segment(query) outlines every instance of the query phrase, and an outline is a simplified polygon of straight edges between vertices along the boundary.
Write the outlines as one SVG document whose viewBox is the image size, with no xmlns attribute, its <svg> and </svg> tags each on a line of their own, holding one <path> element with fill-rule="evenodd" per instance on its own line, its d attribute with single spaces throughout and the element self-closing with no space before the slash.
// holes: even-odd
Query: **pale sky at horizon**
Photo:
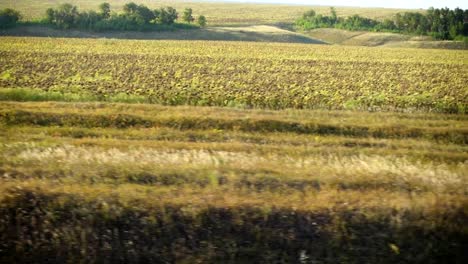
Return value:
<svg viewBox="0 0 468 264">
<path fill-rule="evenodd" d="M 452 0 L 441 1 L 433 0 L 410 0 L 412 1 L 404 0 L 357 0 L 353 1 L 335 0 L 319 1 L 321 0 L 252 0 L 209 0 L 215 2 L 236 2 L 249 3 L 247 2 L 256 3 L 276 3 L 291 4 L 312 5 L 335 6 L 344 6 L 367 7 L 376 7 L 397 8 L 426 9 L 430 7 L 440 8 L 447 7 L 453 9 L 457 7 L 464 9 L 468 9 L 468 1 Z"/>
</svg>

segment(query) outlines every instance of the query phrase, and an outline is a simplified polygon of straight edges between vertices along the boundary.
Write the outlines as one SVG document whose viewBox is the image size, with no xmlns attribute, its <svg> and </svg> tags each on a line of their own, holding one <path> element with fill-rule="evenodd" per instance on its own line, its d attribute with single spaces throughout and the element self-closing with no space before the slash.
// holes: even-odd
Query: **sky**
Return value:
<svg viewBox="0 0 468 264">
<path fill-rule="evenodd" d="M 356 0 L 352 1 L 338 0 L 325 0 L 327 1 L 319 0 L 269 0 L 212 0 L 210 1 L 231 2 L 241 2 L 245 3 L 249 2 L 256 3 L 277 3 L 294 4 L 313 5 L 336 6 L 345 6 L 368 7 L 376 7 L 397 8 L 426 9 L 432 6 L 436 8 L 448 7 L 452 9 L 458 7 L 464 9 L 468 9 L 468 0 L 447 0 L 443 1 L 439 0 Z"/>
</svg>

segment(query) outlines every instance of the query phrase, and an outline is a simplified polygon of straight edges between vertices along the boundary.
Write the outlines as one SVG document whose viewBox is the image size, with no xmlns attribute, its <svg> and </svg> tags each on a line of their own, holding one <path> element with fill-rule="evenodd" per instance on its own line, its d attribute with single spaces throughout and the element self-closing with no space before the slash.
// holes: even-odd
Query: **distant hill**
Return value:
<svg viewBox="0 0 468 264">
<path fill-rule="evenodd" d="M 434 41 L 431 37 L 425 36 L 414 36 L 401 34 L 376 32 L 356 31 L 350 31 L 338 29 L 324 28 L 316 29 L 306 32 L 305 34 L 315 39 L 317 39 L 330 44 L 349 45 L 354 46 L 368 46 L 373 47 L 377 46 L 394 47 L 421 48 L 431 48 L 454 49 L 465 49 L 467 48 L 466 44 L 460 41 Z"/>
<path fill-rule="evenodd" d="M 241 41 L 305 43 L 316 44 L 332 44 L 362 46 L 373 46 L 423 48 L 466 49 L 467 45 L 463 42 L 445 41 L 435 41 L 427 37 L 417 37 L 400 34 L 357 31 L 349 31 L 337 29 L 317 29 L 302 33 L 294 32 L 293 23 L 298 18 L 307 10 L 313 9 L 319 14 L 330 14 L 330 6 L 287 5 L 283 4 L 261 4 L 220 2 L 176 0 L 133 0 L 139 4 L 144 4 L 153 9 L 164 6 L 173 6 L 181 13 L 184 8 L 192 8 L 195 16 L 203 14 L 207 17 L 209 27 L 202 29 L 182 30 L 162 32 L 110 32 L 100 33 L 75 30 L 58 30 L 46 27 L 36 26 L 23 26 L 13 29 L 1 31 L 0 35 L 19 36 L 39 36 L 93 38 L 165 39 L 184 40 L 218 40 Z M 0 0 L 0 8 L 10 7 L 20 11 L 26 21 L 32 21 L 43 17 L 46 9 L 52 7 L 56 7 L 65 1 L 58 0 L 41 1 L 27 0 Z M 338 16 L 349 16 L 354 14 L 379 20 L 393 17 L 396 13 L 408 11 L 425 12 L 422 10 L 374 8 L 336 7 Z M 87 10 L 96 9 L 101 2 L 110 2 L 112 11 L 120 12 L 124 4 L 132 0 L 99 0 L 95 1 L 83 0 L 69 0 L 65 2 L 78 6 L 79 10 Z"/>
<path fill-rule="evenodd" d="M 0 35 L 9 36 L 25 36 L 48 37 L 83 38 L 105 38 L 128 39 L 149 39 L 160 40 L 164 39 L 171 40 L 212 40 L 235 41 L 273 42 L 290 43 L 319 44 L 327 44 L 324 42 L 305 35 L 271 26 L 259 25 L 261 26 L 231 27 L 211 27 L 199 29 L 181 30 L 174 31 L 154 32 L 94 32 L 75 30 L 61 30 L 43 26 L 22 26 L 6 30 L 0 31 Z"/>
</svg>

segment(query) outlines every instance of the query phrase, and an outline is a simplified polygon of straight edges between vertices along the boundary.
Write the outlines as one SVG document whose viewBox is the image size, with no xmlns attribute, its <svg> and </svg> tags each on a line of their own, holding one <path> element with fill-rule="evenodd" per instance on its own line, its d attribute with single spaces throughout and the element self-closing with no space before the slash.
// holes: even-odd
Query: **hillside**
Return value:
<svg viewBox="0 0 468 264">
<path fill-rule="evenodd" d="M 137 32 L 133 31 L 109 32 L 98 32 L 74 30 L 63 30 L 42 26 L 21 26 L 6 30 L 0 30 L 0 36 L 23 36 L 46 37 L 79 38 L 98 38 L 121 39 L 171 40 L 207 40 L 230 41 L 270 42 L 291 43 L 322 44 L 326 44 L 325 42 L 314 39 L 309 36 L 271 26 L 260 25 L 258 26 L 232 27 L 211 27 L 196 29 L 171 31 L 151 32 Z"/>
<path fill-rule="evenodd" d="M 433 40 L 429 37 L 421 37 L 401 34 L 376 32 L 356 31 L 350 31 L 338 29 L 326 28 L 320 28 L 304 32 L 302 32 L 306 35 L 318 40 L 331 44 L 342 45 L 375 47 L 375 46 L 409 48 L 424 48 L 447 49 L 467 49 L 468 47 L 466 44 L 460 41 L 437 41 Z"/>
<path fill-rule="evenodd" d="M 294 21 L 302 15 L 307 10 L 313 9 L 319 14 L 329 14 L 331 8 L 327 6 L 316 6 L 271 4 L 219 3 L 213 3 L 205 1 L 158 1 L 146 0 L 137 2 L 152 8 L 167 6 L 173 6 L 180 11 L 190 6 L 194 11 L 194 16 L 202 14 L 208 18 L 208 27 L 203 29 L 151 32 L 98 32 L 78 30 L 59 30 L 42 26 L 24 25 L 15 29 L 5 30 L 0 31 L 0 35 L 7 36 L 73 37 L 84 38 L 150 39 L 187 40 L 214 40 L 303 43 L 316 44 L 332 44 L 373 47 L 377 46 L 411 48 L 459 49 L 467 49 L 467 44 L 462 42 L 448 41 L 434 41 L 429 38 L 423 38 L 400 34 L 353 31 L 354 32 L 336 29 L 317 29 L 306 32 L 297 32 L 293 25 Z M 52 7 L 56 7 L 62 2 L 54 0 L 45 2 L 27 0 L 13 1 L 0 0 L 0 7 L 11 7 L 20 11 L 23 15 L 23 21 L 33 21 L 43 17 L 46 9 Z M 355 14 L 366 17 L 380 20 L 393 17 L 396 13 L 410 11 L 423 12 L 423 10 L 412 10 L 396 9 L 336 7 L 338 17 L 345 17 Z M 69 2 L 75 5 L 81 10 L 95 10 L 99 3 L 83 0 L 73 0 Z M 120 12 L 127 0 L 110 0 L 112 11 Z"/>
</svg>

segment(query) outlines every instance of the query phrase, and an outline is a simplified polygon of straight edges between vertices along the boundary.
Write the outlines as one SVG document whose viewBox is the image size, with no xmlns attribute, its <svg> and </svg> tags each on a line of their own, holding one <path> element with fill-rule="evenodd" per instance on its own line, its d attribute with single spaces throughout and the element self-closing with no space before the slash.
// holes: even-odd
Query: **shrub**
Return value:
<svg viewBox="0 0 468 264">
<path fill-rule="evenodd" d="M 185 22 L 190 23 L 194 21 L 195 20 L 192 15 L 193 12 L 191 8 L 186 8 L 184 11 L 182 19 Z"/>
<path fill-rule="evenodd" d="M 6 9 L 0 10 L 0 28 L 7 28 L 15 26 L 18 21 L 20 20 L 21 16 L 19 12 L 13 9 L 7 8 Z"/>
<path fill-rule="evenodd" d="M 206 16 L 200 15 L 197 20 L 197 22 L 201 27 L 205 27 L 207 23 L 207 21 L 205 17 Z"/>
</svg>

